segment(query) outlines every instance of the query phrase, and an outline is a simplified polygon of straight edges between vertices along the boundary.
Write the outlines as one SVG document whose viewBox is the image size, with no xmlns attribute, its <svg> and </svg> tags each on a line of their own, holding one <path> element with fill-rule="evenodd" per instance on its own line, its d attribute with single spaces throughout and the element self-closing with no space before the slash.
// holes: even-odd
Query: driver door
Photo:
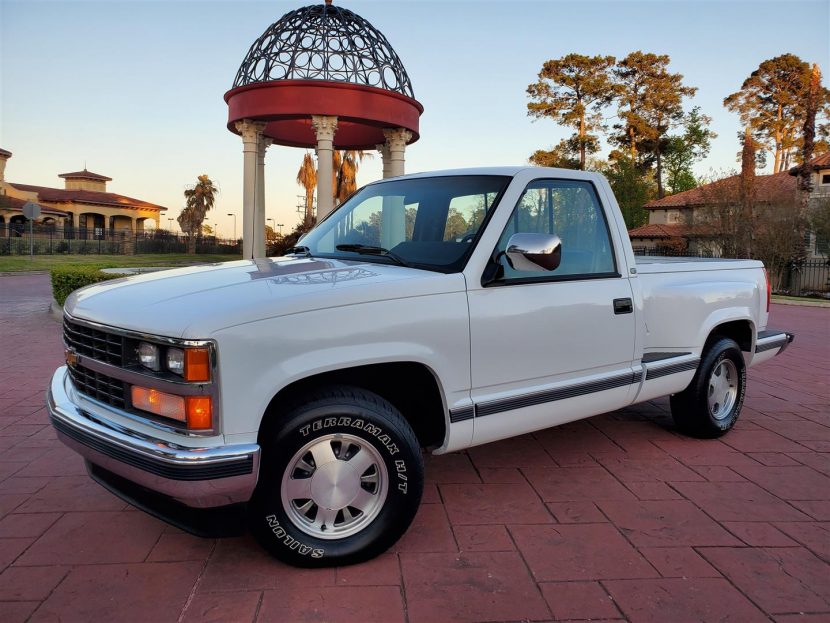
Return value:
<svg viewBox="0 0 830 623">
<path fill-rule="evenodd" d="M 627 404 L 630 390 L 640 380 L 632 365 L 635 336 L 635 320 L 630 283 L 621 273 L 609 229 L 596 189 L 590 181 L 545 179 L 530 182 L 520 197 L 494 251 L 499 265 L 490 283 L 468 283 L 471 336 L 471 370 L 472 398 L 475 404 L 474 444 L 485 443 L 619 408 Z M 556 234 L 561 240 L 561 262 L 555 270 L 518 270 L 510 266 L 505 255 L 511 235 L 518 233 Z"/>
</svg>

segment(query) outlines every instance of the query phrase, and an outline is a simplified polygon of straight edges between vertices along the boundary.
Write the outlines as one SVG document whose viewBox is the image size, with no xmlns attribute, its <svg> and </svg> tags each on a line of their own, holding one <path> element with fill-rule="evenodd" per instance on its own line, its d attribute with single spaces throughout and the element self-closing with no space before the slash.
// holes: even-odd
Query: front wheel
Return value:
<svg viewBox="0 0 830 623">
<path fill-rule="evenodd" d="M 683 432 L 691 436 L 703 438 L 715 438 L 723 435 L 731 429 L 736 423 L 743 405 L 746 383 L 746 368 L 742 352 L 734 340 L 727 338 L 717 338 L 706 349 L 697 371 L 688 388 L 670 398 L 671 412 L 676 425 Z"/>
<path fill-rule="evenodd" d="M 351 564 L 369 559 L 388 549 L 408 528 L 418 508 L 423 488 L 423 463 L 418 442 L 411 428 L 401 414 L 389 403 L 373 393 L 354 387 L 336 387 L 317 392 L 285 416 L 283 424 L 272 424 L 262 435 L 263 456 L 259 482 L 249 509 L 252 532 L 260 544 L 279 559 L 297 566 L 327 566 Z"/>
</svg>

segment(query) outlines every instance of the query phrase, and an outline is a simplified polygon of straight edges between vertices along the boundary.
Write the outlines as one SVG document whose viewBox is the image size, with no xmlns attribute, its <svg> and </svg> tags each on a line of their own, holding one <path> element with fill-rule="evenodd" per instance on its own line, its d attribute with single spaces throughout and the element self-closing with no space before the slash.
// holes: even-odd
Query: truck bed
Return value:
<svg viewBox="0 0 830 623">
<path fill-rule="evenodd" d="M 752 268 L 763 268 L 763 263 L 753 260 L 691 257 L 635 256 L 638 274 L 650 274 L 697 271 L 733 270 Z"/>
</svg>

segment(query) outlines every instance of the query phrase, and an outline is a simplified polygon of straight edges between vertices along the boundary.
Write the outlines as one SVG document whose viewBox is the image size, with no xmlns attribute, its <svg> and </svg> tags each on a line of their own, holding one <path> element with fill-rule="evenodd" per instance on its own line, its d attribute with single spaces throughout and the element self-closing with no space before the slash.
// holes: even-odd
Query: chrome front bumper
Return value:
<svg viewBox="0 0 830 623">
<path fill-rule="evenodd" d="M 217 507 L 249 501 L 257 482 L 261 448 L 256 444 L 244 444 L 213 447 L 193 448 L 142 435 L 82 410 L 70 398 L 71 381 L 65 366 L 58 369 L 53 376 L 48 392 L 47 405 L 51 421 L 61 441 L 84 457 L 88 461 L 143 487 L 170 497 L 188 506 L 199 508 Z"/>
</svg>

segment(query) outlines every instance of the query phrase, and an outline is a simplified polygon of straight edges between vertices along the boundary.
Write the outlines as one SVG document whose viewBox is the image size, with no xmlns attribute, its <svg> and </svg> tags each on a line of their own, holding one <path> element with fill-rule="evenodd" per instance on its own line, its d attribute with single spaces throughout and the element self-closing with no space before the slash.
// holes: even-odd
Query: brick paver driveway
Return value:
<svg viewBox="0 0 830 623">
<path fill-rule="evenodd" d="M 0 277 L 0 571 L 0 621 L 232 621 L 437 622 L 597 619 L 681 623 L 687 621 L 830 621 L 830 356 L 830 309 L 774 305 L 771 325 L 796 331 L 797 341 L 786 354 L 751 373 L 745 409 L 736 429 L 720 441 L 696 441 L 674 434 L 664 400 L 459 454 L 428 459 L 425 501 L 412 528 L 392 552 L 362 566 L 313 571 L 288 568 L 262 554 L 249 537 L 216 541 L 192 537 L 127 506 L 87 478 L 81 460 L 55 440 L 44 409 L 44 387 L 62 357 L 59 325 L 47 316 L 48 280 L 42 275 Z"/>
</svg>

